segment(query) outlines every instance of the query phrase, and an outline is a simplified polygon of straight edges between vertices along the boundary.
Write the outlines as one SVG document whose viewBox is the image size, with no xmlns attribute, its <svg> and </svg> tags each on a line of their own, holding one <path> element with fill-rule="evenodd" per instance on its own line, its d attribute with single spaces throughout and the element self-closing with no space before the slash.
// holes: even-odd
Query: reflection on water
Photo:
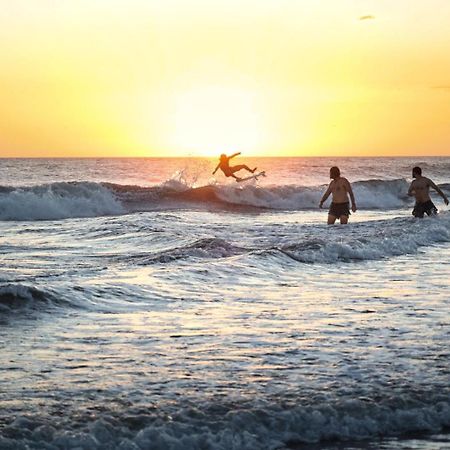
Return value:
<svg viewBox="0 0 450 450">
<path fill-rule="evenodd" d="M 444 212 L 438 218 L 412 220 L 407 202 L 389 211 L 363 210 L 352 216 L 348 227 L 326 227 L 326 210 L 259 210 L 245 213 L 214 208 L 179 208 L 106 216 L 45 221 L 0 221 L 0 378 L 0 448 L 79 449 L 255 449 L 446 448 L 450 445 L 446 431 L 450 425 L 449 309 L 450 215 Z M 88 164 L 87 179 L 96 171 Z M 276 191 L 264 191 L 265 200 Z"/>
</svg>

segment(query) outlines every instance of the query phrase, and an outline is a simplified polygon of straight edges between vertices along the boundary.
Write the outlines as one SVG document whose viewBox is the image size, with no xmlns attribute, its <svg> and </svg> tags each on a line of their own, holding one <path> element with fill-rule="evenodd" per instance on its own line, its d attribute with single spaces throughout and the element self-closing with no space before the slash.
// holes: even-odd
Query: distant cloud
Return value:
<svg viewBox="0 0 450 450">
<path fill-rule="evenodd" d="M 450 85 L 441 85 L 439 86 L 432 86 L 432 89 L 442 90 L 446 90 L 450 91 Z"/>
<path fill-rule="evenodd" d="M 360 21 L 367 20 L 374 20 L 375 18 L 375 16 L 371 15 L 362 15 L 364 16 L 360 16 L 359 19 Z"/>
</svg>

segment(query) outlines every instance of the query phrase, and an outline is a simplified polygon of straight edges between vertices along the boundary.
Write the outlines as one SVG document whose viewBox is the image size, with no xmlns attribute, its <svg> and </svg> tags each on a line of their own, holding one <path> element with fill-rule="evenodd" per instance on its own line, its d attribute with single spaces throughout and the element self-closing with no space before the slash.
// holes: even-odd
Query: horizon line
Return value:
<svg viewBox="0 0 450 450">
<path fill-rule="evenodd" d="M 186 155 L 188 156 L 166 156 L 157 155 L 153 156 L 0 156 L 0 160 L 7 159 L 190 159 L 216 159 L 216 156 Z M 319 155 L 319 156 L 303 155 L 242 155 L 246 158 L 325 158 L 418 158 L 422 157 L 427 158 L 450 158 L 450 154 L 446 155 L 427 155 L 421 154 L 419 155 L 350 155 Z"/>
</svg>

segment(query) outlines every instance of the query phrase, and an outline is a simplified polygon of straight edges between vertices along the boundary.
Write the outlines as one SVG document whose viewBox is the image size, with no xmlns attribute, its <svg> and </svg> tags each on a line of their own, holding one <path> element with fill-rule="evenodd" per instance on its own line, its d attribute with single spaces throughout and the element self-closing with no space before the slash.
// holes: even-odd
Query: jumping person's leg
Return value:
<svg viewBox="0 0 450 450">
<path fill-rule="evenodd" d="M 347 224 L 348 222 L 349 217 L 346 215 L 341 215 L 340 218 L 340 223 L 343 224 Z"/>
<path fill-rule="evenodd" d="M 246 165 L 239 165 L 235 166 L 229 167 L 233 174 L 234 173 L 236 172 L 244 169 L 252 173 L 257 169 L 255 167 L 253 170 L 251 169 Z"/>
</svg>

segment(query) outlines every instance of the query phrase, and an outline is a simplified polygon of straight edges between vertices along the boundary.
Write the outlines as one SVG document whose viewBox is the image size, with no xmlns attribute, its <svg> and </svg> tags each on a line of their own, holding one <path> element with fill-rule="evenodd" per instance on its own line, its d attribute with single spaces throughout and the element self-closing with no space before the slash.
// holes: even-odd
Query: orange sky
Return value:
<svg viewBox="0 0 450 450">
<path fill-rule="evenodd" d="M 330 155 L 450 155 L 450 0 L 164 0 L 38 0 L 0 0 L 0 156 L 194 156 L 239 151 L 249 155 L 321 156 Z"/>
</svg>

